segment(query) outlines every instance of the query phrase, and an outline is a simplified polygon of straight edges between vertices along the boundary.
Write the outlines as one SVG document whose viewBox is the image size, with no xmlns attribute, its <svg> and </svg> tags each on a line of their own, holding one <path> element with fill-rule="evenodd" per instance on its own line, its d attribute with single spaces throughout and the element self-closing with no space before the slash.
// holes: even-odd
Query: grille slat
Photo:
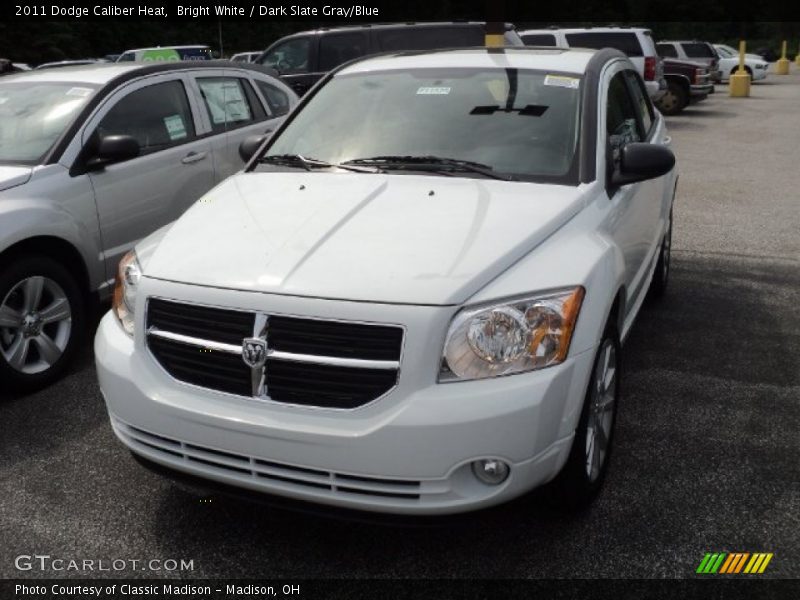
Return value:
<svg viewBox="0 0 800 600">
<path fill-rule="evenodd" d="M 279 402 L 330 408 L 355 408 L 380 397 L 396 385 L 399 370 L 321 364 L 275 358 L 267 358 L 265 372 L 265 381 L 270 399 Z M 399 361 L 402 348 L 403 331 L 401 327 L 278 316 L 270 316 L 268 322 L 268 345 L 271 350 L 324 358 L 384 361 Z M 181 341 L 148 334 L 147 343 L 154 357 L 171 376 L 180 381 L 223 392 L 252 397 L 253 393 L 251 371 L 240 355 L 206 348 Z M 219 342 L 239 347 L 245 338 L 253 337 L 256 315 L 252 312 L 230 310 L 150 298 L 147 311 L 147 327 L 198 339 L 198 344 Z"/>
<path fill-rule="evenodd" d="M 288 485 L 296 489 L 308 488 L 316 490 L 326 490 L 333 495 L 344 494 L 354 494 L 411 501 L 417 501 L 421 498 L 422 481 L 417 481 L 346 474 L 322 470 L 317 468 L 296 466 L 204 447 L 193 443 L 183 442 L 146 432 L 115 419 L 115 427 L 126 438 L 144 446 L 151 451 L 179 459 L 220 470 L 234 476 L 252 478 Z"/>
<path fill-rule="evenodd" d="M 312 354 L 345 358 L 358 358 L 376 360 L 399 360 L 403 333 L 401 328 L 389 326 L 357 324 L 284 317 L 271 317 L 269 323 L 269 332 L 270 346 L 275 349 L 301 354 Z"/>
<path fill-rule="evenodd" d="M 148 304 L 147 318 L 148 322 L 148 327 L 152 326 L 172 332 L 208 340 L 236 344 L 241 344 L 243 339 L 252 336 L 255 316 L 251 313 L 214 308 L 197 306 L 157 299 L 151 299 Z"/>
</svg>

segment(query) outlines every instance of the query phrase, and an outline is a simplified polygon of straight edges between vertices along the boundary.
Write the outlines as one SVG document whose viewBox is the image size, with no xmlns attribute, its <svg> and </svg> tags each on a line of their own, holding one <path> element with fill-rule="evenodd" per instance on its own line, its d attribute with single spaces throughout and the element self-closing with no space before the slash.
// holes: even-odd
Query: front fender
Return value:
<svg viewBox="0 0 800 600">
<path fill-rule="evenodd" d="M 45 237 L 58 239 L 71 245 L 77 250 L 86 266 L 90 286 L 92 290 L 99 288 L 105 280 L 104 268 L 100 259 L 101 248 L 95 213 L 89 216 L 89 223 L 78 219 L 58 203 L 34 198 L 1 198 L 0 203 L 0 255 L 16 244 L 35 238 Z M 94 199 L 89 197 L 91 209 L 94 210 Z"/>
</svg>

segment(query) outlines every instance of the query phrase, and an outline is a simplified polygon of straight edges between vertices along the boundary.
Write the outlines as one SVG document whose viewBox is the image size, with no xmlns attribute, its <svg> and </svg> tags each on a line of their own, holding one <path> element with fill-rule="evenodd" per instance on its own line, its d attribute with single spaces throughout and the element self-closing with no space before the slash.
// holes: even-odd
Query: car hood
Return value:
<svg viewBox="0 0 800 600">
<path fill-rule="evenodd" d="M 199 285 L 269 293 L 377 302 L 445 305 L 463 302 L 509 266 L 529 252 L 579 211 L 584 197 L 579 187 L 456 177 L 312 172 L 308 173 L 240 173 L 227 180 L 204 196 L 167 232 L 144 264 L 145 276 Z"/>
<path fill-rule="evenodd" d="M 24 184 L 30 179 L 32 171 L 31 167 L 18 166 L 0 165 L 0 191 L 12 188 Z"/>
</svg>

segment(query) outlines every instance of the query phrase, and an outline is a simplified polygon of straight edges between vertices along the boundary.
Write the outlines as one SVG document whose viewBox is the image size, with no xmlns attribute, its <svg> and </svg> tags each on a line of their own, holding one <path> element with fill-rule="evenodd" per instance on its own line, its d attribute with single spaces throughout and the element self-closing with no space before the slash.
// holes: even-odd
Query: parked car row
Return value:
<svg viewBox="0 0 800 600">
<path fill-rule="evenodd" d="M 693 40 L 653 42 L 651 31 L 646 29 L 627 27 L 576 28 L 566 29 L 553 27 L 545 29 L 534 29 L 519 31 L 520 35 L 525 43 L 532 46 L 581 47 L 596 48 L 611 47 L 623 51 L 638 68 L 648 87 L 651 99 L 664 114 L 676 115 L 691 103 L 701 101 L 714 91 L 714 83 L 725 82 L 738 67 L 738 51 L 728 46 Z M 759 56 L 747 55 L 745 61 L 745 69 L 755 81 L 766 78 L 768 63 Z"/>
</svg>

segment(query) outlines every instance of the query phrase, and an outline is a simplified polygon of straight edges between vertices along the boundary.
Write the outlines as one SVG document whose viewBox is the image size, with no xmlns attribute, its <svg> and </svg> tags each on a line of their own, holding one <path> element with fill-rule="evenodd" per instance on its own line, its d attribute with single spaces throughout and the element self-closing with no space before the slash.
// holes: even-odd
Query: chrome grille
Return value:
<svg viewBox="0 0 800 600">
<path fill-rule="evenodd" d="M 147 345 L 156 361 L 174 378 L 183 382 L 223 392 L 292 404 L 344 409 L 355 408 L 375 400 L 396 385 L 404 331 L 400 327 L 269 315 L 247 311 L 230 310 L 155 298 L 149 298 L 146 319 Z M 251 367 L 243 361 L 242 346 L 246 339 L 265 340 L 267 349 L 265 364 Z"/>
</svg>

